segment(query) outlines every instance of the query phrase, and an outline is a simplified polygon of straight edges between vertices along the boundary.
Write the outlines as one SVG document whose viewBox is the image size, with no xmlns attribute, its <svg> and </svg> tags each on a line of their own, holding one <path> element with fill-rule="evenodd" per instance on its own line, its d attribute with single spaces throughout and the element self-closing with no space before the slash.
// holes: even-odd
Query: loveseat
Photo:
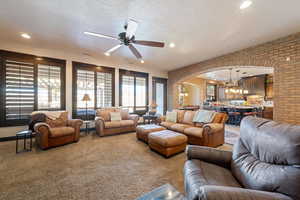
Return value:
<svg viewBox="0 0 300 200">
<path fill-rule="evenodd" d="M 247 117 L 242 120 L 241 127 L 241 135 L 238 141 L 234 146 L 233 152 L 201 146 L 188 146 L 186 151 L 188 160 L 185 162 L 184 171 L 185 192 L 188 200 L 285 200 L 300 200 L 300 126 L 284 124 L 265 119 L 252 117 Z"/>
<path fill-rule="evenodd" d="M 165 116 L 161 117 L 160 121 L 160 125 L 170 130 L 184 134 L 188 137 L 188 143 L 194 145 L 199 145 L 203 146 L 216 147 L 224 144 L 224 135 L 225 123 L 228 118 L 226 113 L 216 113 L 211 123 L 204 124 L 198 123 L 193 122 L 193 119 L 197 111 L 174 110 L 177 114 L 177 118 L 176 123 L 167 121 Z"/>
<path fill-rule="evenodd" d="M 96 133 L 100 136 L 112 135 L 122 133 L 128 132 L 132 132 L 136 130 L 137 123 L 139 118 L 138 115 L 133 114 L 129 114 L 129 112 L 127 109 L 115 108 L 105 108 L 101 109 L 97 109 L 96 112 L 95 125 L 96 129 Z M 121 120 L 117 120 L 113 121 L 111 119 L 111 113 L 120 113 L 121 115 Z"/>
<path fill-rule="evenodd" d="M 80 128 L 83 123 L 81 119 L 68 119 L 68 111 L 47 111 L 45 112 L 35 112 L 31 114 L 32 121 L 39 121 L 34 125 L 34 129 L 36 136 L 35 135 L 37 145 L 42 149 L 46 149 L 52 147 L 60 146 L 65 144 L 79 141 L 80 135 Z"/>
</svg>

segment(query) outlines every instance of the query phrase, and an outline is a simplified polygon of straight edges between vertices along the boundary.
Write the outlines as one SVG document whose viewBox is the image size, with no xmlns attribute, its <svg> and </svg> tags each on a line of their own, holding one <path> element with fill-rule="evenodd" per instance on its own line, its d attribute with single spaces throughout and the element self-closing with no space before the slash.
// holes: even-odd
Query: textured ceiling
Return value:
<svg viewBox="0 0 300 200">
<path fill-rule="evenodd" d="M 272 67 L 260 67 L 248 66 L 244 66 L 242 67 L 226 67 L 226 68 L 204 73 L 198 76 L 200 78 L 212 80 L 223 81 L 229 81 L 230 77 L 230 68 L 232 69 L 231 74 L 232 81 L 233 80 L 238 80 L 243 77 L 247 77 L 252 76 L 267 74 L 273 74 L 274 70 Z"/>
<path fill-rule="evenodd" d="M 299 31 L 300 23 L 300 0 L 253 0 L 252 6 L 242 12 L 239 8 L 241 0 L 191 0 L 187 1 L 177 0 L 131 0 L 115 0 L 111 1 L 103 0 L 28 0 L 24 1 L 16 0 L 1 1 L 0 10 L 0 41 L 20 43 L 35 48 L 46 48 L 73 52 L 81 54 L 88 54 L 94 57 L 103 58 L 103 52 L 117 44 L 119 42 L 84 35 L 83 31 L 92 31 L 115 36 L 122 31 L 125 20 L 130 17 L 140 22 L 136 35 L 137 39 L 162 41 L 175 43 L 176 47 L 172 49 L 166 46 L 165 49 L 137 46 L 144 57 L 145 62 L 144 66 L 166 71 L 174 69 L 220 55 L 268 41 Z M 106 59 L 115 59 L 119 64 L 134 63 L 141 66 L 125 46 Z M 27 32 L 32 36 L 32 40 L 26 40 L 20 37 L 20 32 Z"/>
</svg>

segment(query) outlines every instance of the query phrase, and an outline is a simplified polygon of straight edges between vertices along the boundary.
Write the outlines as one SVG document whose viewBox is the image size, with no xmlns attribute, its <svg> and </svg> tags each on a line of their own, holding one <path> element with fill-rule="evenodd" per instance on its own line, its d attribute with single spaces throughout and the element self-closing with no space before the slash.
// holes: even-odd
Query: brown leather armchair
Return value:
<svg viewBox="0 0 300 200">
<path fill-rule="evenodd" d="M 238 142 L 234 146 L 234 151 L 232 152 L 201 146 L 188 146 L 186 151 L 188 159 L 185 164 L 184 169 L 185 189 L 188 200 L 280 200 L 300 200 L 300 126 L 282 124 L 265 119 L 252 117 L 247 117 L 243 119 L 241 126 L 241 136 Z"/>
<path fill-rule="evenodd" d="M 34 125 L 34 129 L 36 133 L 36 137 L 35 135 L 37 145 L 42 149 L 45 149 L 62 145 L 73 142 L 75 142 L 79 141 L 80 135 L 80 128 L 83 123 L 83 121 L 79 119 L 73 119 L 69 120 L 68 117 L 68 112 L 64 111 L 65 112 L 61 112 L 59 117 L 55 119 L 50 119 L 50 118 L 46 116 L 45 121 L 46 122 L 41 122 L 37 123 Z M 36 114 L 34 114 L 33 113 L 32 118 L 36 118 L 35 117 L 34 115 L 39 115 L 40 113 Z M 47 111 L 47 113 L 51 113 L 49 112 Z M 52 111 L 55 112 L 57 111 Z"/>
<path fill-rule="evenodd" d="M 96 112 L 95 124 L 96 128 L 96 133 L 100 136 L 111 135 L 123 133 L 136 131 L 136 127 L 139 119 L 138 115 L 128 113 L 128 110 L 124 109 L 116 108 L 104 108 L 102 109 L 98 109 Z M 121 114 L 121 120 L 119 121 L 111 121 L 110 116 L 111 111 L 112 112 L 120 112 Z"/>
</svg>

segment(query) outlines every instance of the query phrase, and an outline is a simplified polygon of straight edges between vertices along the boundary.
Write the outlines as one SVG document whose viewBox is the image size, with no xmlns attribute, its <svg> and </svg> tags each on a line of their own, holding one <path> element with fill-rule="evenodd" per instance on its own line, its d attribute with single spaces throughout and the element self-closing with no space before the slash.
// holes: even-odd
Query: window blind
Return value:
<svg viewBox="0 0 300 200">
<path fill-rule="evenodd" d="M 32 63 L 13 61 L 15 60 L 6 60 L 5 63 L 5 108 L 6 112 L 5 117 L 6 120 L 24 120 L 28 119 L 30 114 L 34 111 L 34 64 Z"/>
<path fill-rule="evenodd" d="M 86 108 L 86 102 L 83 102 L 82 99 L 85 94 L 88 94 L 91 100 L 87 102 L 87 107 L 93 109 L 94 109 L 95 103 L 95 75 L 94 71 L 82 70 L 78 70 L 77 73 L 77 108 L 80 109 Z"/>
<path fill-rule="evenodd" d="M 112 75 L 111 73 L 101 72 L 97 72 L 97 92 L 96 90 L 97 96 L 97 108 L 106 107 L 111 107 L 112 105 Z"/>
<path fill-rule="evenodd" d="M 38 65 L 38 109 L 41 110 L 59 110 L 61 106 L 61 67 L 46 65 Z"/>
<path fill-rule="evenodd" d="M 132 112 L 134 111 L 134 107 L 135 87 L 134 89 L 135 85 L 134 82 L 136 81 L 134 80 L 135 78 L 136 77 L 132 76 L 123 75 L 122 78 L 122 84 L 121 82 L 122 90 L 122 107 L 127 108 L 128 108 L 130 112 Z"/>
<path fill-rule="evenodd" d="M 135 95 L 136 101 L 136 110 L 144 110 L 148 109 L 146 107 L 146 78 L 142 77 L 136 77 L 136 97 Z"/>
</svg>

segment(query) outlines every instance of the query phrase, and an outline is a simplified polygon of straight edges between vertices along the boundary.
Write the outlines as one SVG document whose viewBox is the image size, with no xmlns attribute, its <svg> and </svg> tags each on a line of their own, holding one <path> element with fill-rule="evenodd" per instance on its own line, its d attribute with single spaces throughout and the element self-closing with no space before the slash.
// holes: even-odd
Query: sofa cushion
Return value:
<svg viewBox="0 0 300 200">
<path fill-rule="evenodd" d="M 113 121 L 119 121 L 123 118 L 121 118 L 121 113 L 119 112 L 110 112 L 110 120 Z"/>
<path fill-rule="evenodd" d="M 46 123 L 52 128 L 60 127 L 64 127 L 67 126 L 68 114 L 68 112 L 57 112 L 60 113 L 59 117 L 55 119 L 52 119 L 48 117 L 46 117 Z"/>
<path fill-rule="evenodd" d="M 177 112 L 177 123 L 182 123 L 183 121 L 184 115 L 186 111 L 184 110 L 173 110 Z"/>
<path fill-rule="evenodd" d="M 164 147 L 171 147 L 179 145 L 181 145 L 187 142 L 187 138 L 185 135 L 175 132 L 168 130 L 161 130 L 163 131 L 154 132 L 149 134 L 148 139 L 149 143 L 154 143 Z"/>
<path fill-rule="evenodd" d="M 175 111 L 171 112 L 167 111 L 166 116 L 166 120 L 167 122 L 171 122 L 176 123 L 177 121 L 177 112 L 173 112 Z"/>
<path fill-rule="evenodd" d="M 133 126 L 135 124 L 133 120 L 121 120 L 120 123 L 121 127 Z"/>
<path fill-rule="evenodd" d="M 50 138 L 54 138 L 59 137 L 66 136 L 74 134 L 75 130 L 73 127 L 57 127 L 55 128 L 50 128 L 49 131 L 49 136 Z"/>
<path fill-rule="evenodd" d="M 105 122 L 104 123 L 104 127 L 107 128 L 117 128 L 121 127 L 121 121 L 107 121 Z"/>
<path fill-rule="evenodd" d="M 110 121 L 110 112 L 115 112 L 116 109 L 114 108 L 106 108 L 102 109 L 98 109 L 96 113 L 96 115 L 103 118 L 105 122 L 106 121 Z"/>
<path fill-rule="evenodd" d="M 193 160 L 189 160 L 185 162 L 184 170 L 185 184 L 185 191 L 188 196 L 188 199 L 198 199 L 197 197 L 201 186 L 208 185 L 223 186 L 236 187 L 241 188 L 241 186 L 233 176 L 231 173 L 231 171 L 225 168 L 209 163 L 194 159 Z"/>
<path fill-rule="evenodd" d="M 170 127 L 171 130 L 182 133 L 185 131 L 183 130 L 192 126 L 184 124 L 177 123 L 173 125 Z"/>
<path fill-rule="evenodd" d="M 191 127 L 184 129 L 184 134 L 189 135 L 187 136 L 192 136 L 202 138 L 203 134 L 203 128 L 194 127 Z"/>
<path fill-rule="evenodd" d="M 168 129 L 170 129 L 172 125 L 176 124 L 177 123 L 170 122 L 164 121 L 166 122 L 161 122 L 160 125 Z"/>
<path fill-rule="evenodd" d="M 197 111 L 186 111 L 184 115 L 184 117 L 182 123 L 190 125 L 194 125 L 193 120 L 194 116 L 196 112 Z"/>
<path fill-rule="evenodd" d="M 224 117 L 224 113 L 215 113 L 214 119 L 213 119 L 212 123 L 222 123 Z"/>
<path fill-rule="evenodd" d="M 130 116 L 129 113 L 129 109 L 120 109 L 121 116 L 122 120 L 129 120 Z"/>
</svg>

